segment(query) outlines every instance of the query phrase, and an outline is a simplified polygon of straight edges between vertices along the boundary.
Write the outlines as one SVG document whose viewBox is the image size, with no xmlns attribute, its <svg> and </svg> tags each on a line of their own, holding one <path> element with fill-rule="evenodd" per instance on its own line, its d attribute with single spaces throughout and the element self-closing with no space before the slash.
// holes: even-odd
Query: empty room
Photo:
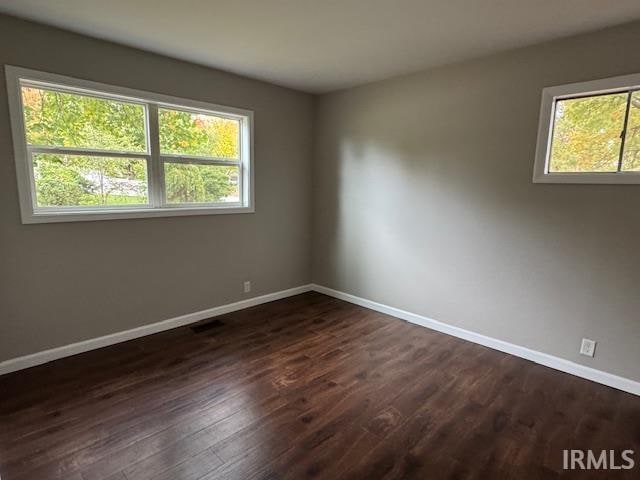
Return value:
<svg viewBox="0 0 640 480">
<path fill-rule="evenodd" d="M 386 479 L 453 480 L 640 479 L 640 85 L 640 3 L 636 0 L 484 0 L 183 0 L 0 0 L 0 480 L 185 480 Z"/>
</svg>

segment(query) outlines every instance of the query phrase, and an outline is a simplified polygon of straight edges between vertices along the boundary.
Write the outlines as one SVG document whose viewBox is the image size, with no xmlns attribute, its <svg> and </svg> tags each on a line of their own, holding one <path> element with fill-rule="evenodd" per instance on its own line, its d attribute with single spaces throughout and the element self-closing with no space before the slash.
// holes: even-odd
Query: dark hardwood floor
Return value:
<svg viewBox="0 0 640 480">
<path fill-rule="evenodd" d="M 319 478 L 328 479 L 468 479 L 640 478 L 640 465 L 631 470 L 603 471 L 562 471 L 562 449 L 635 450 L 635 464 L 640 464 L 640 398 L 315 293 L 309 293 L 216 318 L 208 328 L 181 328 L 0 377 L 0 474 L 3 480 L 48 479 L 82 480 L 291 479 Z"/>
</svg>

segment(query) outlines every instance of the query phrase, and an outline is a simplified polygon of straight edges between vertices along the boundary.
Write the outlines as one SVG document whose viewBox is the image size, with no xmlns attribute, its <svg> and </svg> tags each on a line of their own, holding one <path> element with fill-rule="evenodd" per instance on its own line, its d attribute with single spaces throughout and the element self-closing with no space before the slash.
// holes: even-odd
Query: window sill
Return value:
<svg viewBox="0 0 640 480">
<path fill-rule="evenodd" d="M 640 184 L 640 172 L 622 172 L 620 173 L 561 173 L 539 174 L 534 174 L 533 183 L 563 184 Z"/>
<path fill-rule="evenodd" d="M 76 211 L 63 212 L 59 211 L 53 212 L 23 212 L 22 219 L 22 224 L 55 223 L 111 220 L 148 218 L 186 216 L 232 214 L 254 213 L 255 209 L 251 206 L 208 206 L 188 207 L 183 207 L 154 208 L 144 209 L 115 209 L 100 211 L 92 211 L 86 212 Z"/>
</svg>

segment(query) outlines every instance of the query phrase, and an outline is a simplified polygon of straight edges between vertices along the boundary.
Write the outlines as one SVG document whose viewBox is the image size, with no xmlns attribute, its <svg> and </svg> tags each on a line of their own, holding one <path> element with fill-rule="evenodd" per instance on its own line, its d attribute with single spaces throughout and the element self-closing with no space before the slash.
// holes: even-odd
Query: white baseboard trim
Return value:
<svg viewBox="0 0 640 480">
<path fill-rule="evenodd" d="M 309 284 L 195 312 L 136 328 L 71 344 L 0 362 L 0 375 L 28 368 L 62 358 L 187 325 L 206 319 L 307 292 L 314 291 L 399 318 L 408 322 L 447 334 L 528 360 L 567 373 L 640 396 L 640 382 L 635 381 L 576 363 L 571 361 L 457 327 L 400 309 L 316 284 Z"/>
<path fill-rule="evenodd" d="M 589 367 L 561 358 L 480 334 L 444 323 L 416 314 L 343 292 L 319 285 L 313 283 L 312 290 L 361 306 L 405 320 L 411 323 L 444 333 L 525 359 L 567 373 L 640 396 L 640 382 L 635 381 Z"/>
<path fill-rule="evenodd" d="M 155 323 L 71 344 L 0 362 L 0 375 L 6 374 L 77 354 L 153 334 L 194 323 L 202 320 L 284 298 L 311 291 L 311 284 L 301 286 L 239 301 L 234 303 L 219 306 L 169 319 Z"/>
</svg>

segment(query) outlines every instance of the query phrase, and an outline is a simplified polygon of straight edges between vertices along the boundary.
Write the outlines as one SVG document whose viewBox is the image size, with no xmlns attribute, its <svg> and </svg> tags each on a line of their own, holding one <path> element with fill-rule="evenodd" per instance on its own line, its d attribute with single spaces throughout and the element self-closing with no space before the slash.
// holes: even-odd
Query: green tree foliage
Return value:
<svg viewBox="0 0 640 480">
<path fill-rule="evenodd" d="M 621 93 L 557 101 L 552 144 L 552 152 L 550 160 L 550 172 L 614 172 L 618 169 L 625 118 L 629 95 L 625 92 Z M 623 154 L 622 171 L 640 171 L 640 92 L 634 92 L 631 97 Z"/>
<path fill-rule="evenodd" d="M 35 160 L 35 170 L 37 181 L 37 189 L 36 194 L 39 206 L 63 206 L 86 205 L 91 197 L 90 193 L 94 186 L 88 181 L 74 168 L 65 161 L 65 157 L 51 155 L 49 161 L 38 156 Z"/>
<path fill-rule="evenodd" d="M 160 147 L 162 153 L 184 155 L 215 157 L 229 159 L 239 159 L 239 121 L 215 116 L 160 108 L 159 113 L 159 125 Z"/>
<path fill-rule="evenodd" d="M 627 99 L 626 93 L 557 101 L 553 138 L 550 170 L 554 172 L 616 172 L 618 165 L 621 142 L 620 135 L 623 130 Z"/>
<path fill-rule="evenodd" d="M 162 154 L 169 154 L 214 157 L 226 159 L 239 159 L 239 121 L 208 115 L 175 110 L 159 109 L 159 125 L 160 149 Z M 167 199 L 168 203 L 199 203 L 218 202 L 229 196 L 238 196 L 237 183 L 229 180 L 233 178 L 237 179 L 238 169 L 234 166 L 226 167 L 207 165 L 167 163 L 165 165 L 165 179 Z"/>
<path fill-rule="evenodd" d="M 36 154 L 34 160 L 35 166 L 34 171 L 36 178 L 36 194 L 39 206 L 63 206 L 132 205 L 142 205 L 148 203 L 146 172 L 146 161 L 139 159 L 132 159 L 46 154 Z"/>
<path fill-rule="evenodd" d="M 142 105 L 109 100 L 93 97 L 34 88 L 23 88 L 23 101 L 27 138 L 28 144 L 37 145 L 119 151 L 146 152 L 144 109 Z"/>
<path fill-rule="evenodd" d="M 167 163 L 165 163 L 165 180 L 168 203 L 200 203 L 219 202 L 225 197 L 235 192 L 237 188 L 229 178 L 237 178 L 237 166 L 225 166 Z"/>
<path fill-rule="evenodd" d="M 27 142 L 31 145 L 141 153 L 147 151 L 145 127 L 145 110 L 142 105 L 37 88 L 26 87 L 22 89 Z M 104 156 L 38 154 L 34 155 L 34 172 L 36 179 L 36 195 L 39 206 L 70 206 L 143 204 L 148 203 L 146 161 L 134 158 L 112 158 L 106 152 Z M 160 117 L 161 149 L 163 153 L 206 156 L 234 159 L 238 158 L 239 125 L 237 121 L 211 116 L 162 109 Z M 167 163 L 166 174 L 168 199 L 170 203 L 223 201 L 228 197 L 238 196 L 237 185 L 229 179 L 237 176 L 237 167 L 202 167 Z"/>
</svg>

